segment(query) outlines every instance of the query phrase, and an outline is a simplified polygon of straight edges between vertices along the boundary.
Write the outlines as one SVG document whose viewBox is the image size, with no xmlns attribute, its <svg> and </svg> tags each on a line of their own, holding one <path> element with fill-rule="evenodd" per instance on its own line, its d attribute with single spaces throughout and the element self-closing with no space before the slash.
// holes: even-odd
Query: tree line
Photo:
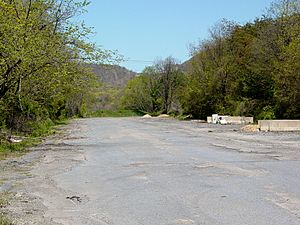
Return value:
<svg viewBox="0 0 300 225">
<path fill-rule="evenodd" d="M 129 82 L 124 95 L 123 104 L 128 108 L 153 113 L 170 113 L 190 115 L 194 118 L 205 118 L 213 113 L 247 116 L 253 116 L 257 119 L 292 118 L 300 118 L 300 0 L 278 0 L 273 2 L 265 15 L 243 25 L 227 20 L 223 20 L 211 29 L 209 38 L 191 46 L 192 58 L 184 66 L 177 63 L 175 59 L 170 57 L 144 70 L 140 76 Z"/>
<path fill-rule="evenodd" d="M 37 124 L 76 115 L 81 116 L 85 114 L 86 108 L 93 95 L 92 91 L 97 83 L 95 77 L 82 62 L 98 62 L 110 58 L 113 53 L 98 48 L 92 43 L 86 41 L 92 31 L 81 22 L 75 23 L 75 18 L 84 13 L 89 1 L 83 0 L 0 0 L 0 125 L 2 129 L 10 129 L 22 132 L 31 132 Z"/>
</svg>

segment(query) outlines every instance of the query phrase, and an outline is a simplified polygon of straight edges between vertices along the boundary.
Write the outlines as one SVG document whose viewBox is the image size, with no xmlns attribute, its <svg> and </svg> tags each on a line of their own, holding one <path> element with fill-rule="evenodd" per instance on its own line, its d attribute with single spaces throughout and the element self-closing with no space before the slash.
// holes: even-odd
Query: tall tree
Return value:
<svg viewBox="0 0 300 225">
<path fill-rule="evenodd" d="M 164 60 L 158 62 L 154 65 L 145 69 L 140 76 L 130 81 L 126 89 L 124 99 L 124 103 L 126 107 L 132 109 L 136 109 L 147 112 L 154 113 L 169 113 L 172 111 L 180 111 L 179 97 L 180 89 L 182 85 L 183 81 L 183 74 L 179 68 L 179 66 L 174 58 L 169 57 Z"/>
<path fill-rule="evenodd" d="M 75 24 L 70 19 L 84 12 L 85 8 L 89 3 L 85 0 L 81 1 L 71 0 L 2 0 L 0 3 L 0 101 L 1 119 L 2 123 L 10 126 L 14 126 L 15 120 L 35 120 L 38 118 L 44 118 L 49 116 L 53 119 L 67 114 L 71 115 L 79 112 L 82 105 L 87 92 L 82 90 L 92 84 L 93 80 L 91 73 L 86 70 L 82 65 L 82 61 L 92 61 L 103 60 L 111 55 L 107 52 L 99 49 L 93 44 L 85 41 L 91 32 L 89 28 L 85 27 L 83 23 Z M 74 104 L 75 99 L 78 101 Z"/>
<path fill-rule="evenodd" d="M 162 113 L 168 113 L 171 109 L 173 103 L 175 103 L 176 91 L 177 91 L 182 79 L 182 73 L 179 69 L 178 64 L 174 58 L 170 57 L 169 57 L 164 60 L 158 62 L 155 66 L 156 71 L 161 86 L 160 90 L 160 94 L 162 98 Z"/>
</svg>

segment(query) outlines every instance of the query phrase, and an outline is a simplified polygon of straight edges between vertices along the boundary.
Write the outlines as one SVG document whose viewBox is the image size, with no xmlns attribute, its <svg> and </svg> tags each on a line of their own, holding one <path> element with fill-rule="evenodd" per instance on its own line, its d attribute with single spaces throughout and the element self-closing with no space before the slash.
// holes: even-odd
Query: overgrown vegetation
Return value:
<svg viewBox="0 0 300 225">
<path fill-rule="evenodd" d="M 6 197 L 7 193 L 5 192 L 3 193 L 1 193 L 0 198 L 0 209 L 6 207 L 9 203 L 7 199 L 7 195 Z M 4 214 L 0 212 L 0 225 L 13 225 L 13 222 L 7 218 Z"/>
<path fill-rule="evenodd" d="M 125 90 L 125 94 L 123 98 L 123 104 L 126 108 L 151 113 L 149 114 L 169 113 L 173 112 L 177 113 L 180 111 L 180 107 L 179 96 L 183 86 L 184 82 L 184 77 L 183 72 L 179 69 L 175 59 L 171 57 L 166 59 L 159 62 L 153 66 L 145 69 L 141 75 L 134 79 L 129 82 Z"/>
<path fill-rule="evenodd" d="M 131 110 L 120 109 L 118 110 L 98 110 L 92 113 L 91 116 L 98 117 L 130 117 L 141 116 L 145 114 L 143 112 Z"/>
<path fill-rule="evenodd" d="M 84 64 L 88 62 L 101 62 L 112 59 L 114 53 L 97 48 L 94 44 L 85 42 L 92 31 L 82 23 L 74 23 L 73 18 L 85 12 L 85 8 L 89 3 L 85 0 L 11 0 L 1 0 L 0 5 L 0 129 L 2 133 L 17 133 L 23 135 L 39 136 L 48 132 L 49 128 L 57 121 L 70 117 L 77 116 L 81 117 L 86 115 L 90 104 L 95 97 L 93 91 L 98 84 L 92 72 Z M 2 137 L 1 147 L 2 151 L 8 147 L 12 150 L 17 149 L 22 145 L 26 145 L 26 142 L 19 145 L 7 145 Z"/>
<path fill-rule="evenodd" d="M 192 46 L 192 57 L 184 70 L 185 75 L 182 80 L 180 70 L 176 70 L 177 64 L 172 62 L 172 68 L 169 73 L 164 70 L 156 70 L 159 64 L 145 70 L 142 75 L 128 83 L 123 104 L 129 109 L 136 109 L 151 112 L 155 111 L 169 113 L 173 111 L 180 112 L 187 115 L 191 115 L 195 118 L 205 118 L 213 113 L 249 116 L 253 116 L 257 119 L 290 118 L 300 118 L 300 11 L 300 0 L 277 0 L 270 7 L 268 14 L 244 25 L 240 25 L 230 21 L 224 20 L 211 29 L 209 39 Z M 164 63 L 166 66 L 171 59 L 166 59 Z"/>
<path fill-rule="evenodd" d="M 0 215 L 0 224 L 3 225 L 14 225 L 13 222 L 8 219 L 5 215 L 1 214 Z"/>
<path fill-rule="evenodd" d="M 6 207 L 8 204 L 8 200 L 1 198 L 0 199 L 0 208 Z"/>
<path fill-rule="evenodd" d="M 40 141 L 36 139 L 28 138 L 25 139 L 25 140 L 19 143 L 15 143 L 13 144 L 3 140 L 0 146 L 0 160 L 4 159 L 8 156 L 16 156 L 26 152 L 26 147 L 30 147 L 40 143 Z"/>
</svg>

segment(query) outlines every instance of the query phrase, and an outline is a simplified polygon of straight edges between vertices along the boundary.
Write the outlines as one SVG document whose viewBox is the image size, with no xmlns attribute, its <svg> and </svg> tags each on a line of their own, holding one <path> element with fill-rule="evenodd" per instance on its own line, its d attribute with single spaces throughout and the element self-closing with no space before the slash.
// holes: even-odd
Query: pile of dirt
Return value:
<svg viewBox="0 0 300 225">
<path fill-rule="evenodd" d="M 246 132 L 258 132 L 259 130 L 259 126 L 257 125 L 247 125 L 243 127 L 239 130 Z"/>
<path fill-rule="evenodd" d="M 170 116 L 166 114 L 162 114 L 157 117 L 159 118 L 170 118 Z"/>
<path fill-rule="evenodd" d="M 148 114 L 147 114 L 143 116 L 141 117 L 143 118 L 152 118 L 152 116 Z"/>
</svg>

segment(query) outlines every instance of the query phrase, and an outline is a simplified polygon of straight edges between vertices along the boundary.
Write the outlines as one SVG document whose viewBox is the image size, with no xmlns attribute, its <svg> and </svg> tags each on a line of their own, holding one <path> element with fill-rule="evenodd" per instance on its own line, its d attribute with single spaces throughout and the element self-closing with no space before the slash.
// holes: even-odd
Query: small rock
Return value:
<svg viewBox="0 0 300 225">
<path fill-rule="evenodd" d="M 78 196 L 73 196 L 69 197 L 69 196 L 65 198 L 73 201 L 77 200 L 75 201 L 80 202 L 82 201 L 80 197 Z"/>
</svg>

